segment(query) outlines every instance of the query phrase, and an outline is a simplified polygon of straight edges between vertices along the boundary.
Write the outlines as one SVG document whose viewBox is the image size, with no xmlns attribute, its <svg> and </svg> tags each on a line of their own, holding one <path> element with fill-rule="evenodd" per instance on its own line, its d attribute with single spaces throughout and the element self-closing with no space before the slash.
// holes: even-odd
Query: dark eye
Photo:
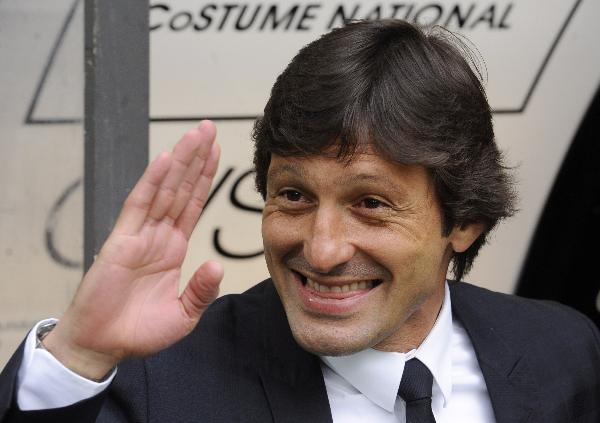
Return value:
<svg viewBox="0 0 600 423">
<path fill-rule="evenodd" d="M 376 199 L 372 198 L 367 198 L 363 200 L 362 199 L 362 203 L 365 208 L 370 209 L 374 209 L 385 206 L 386 205 L 382 202 Z"/>
<path fill-rule="evenodd" d="M 283 194 L 283 195 L 286 199 L 286 200 L 294 202 L 300 201 L 302 199 L 302 195 L 300 192 L 293 190 L 286 190 Z"/>
</svg>

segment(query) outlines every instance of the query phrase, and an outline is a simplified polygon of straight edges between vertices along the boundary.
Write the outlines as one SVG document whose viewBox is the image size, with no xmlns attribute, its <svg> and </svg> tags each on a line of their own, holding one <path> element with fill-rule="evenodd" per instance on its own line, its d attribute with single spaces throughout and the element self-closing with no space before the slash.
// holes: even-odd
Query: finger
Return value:
<svg viewBox="0 0 600 423">
<path fill-rule="evenodd" d="M 153 161 L 148 166 L 141 177 L 132 190 L 125 201 L 123 207 L 115 225 L 115 232 L 127 234 L 132 234 L 137 232 L 144 222 L 150 210 L 154 198 L 157 193 L 162 182 L 169 170 L 171 165 L 171 157 L 169 153 L 163 152 Z"/>
<path fill-rule="evenodd" d="M 207 148 L 210 152 L 210 147 L 214 141 L 215 134 L 214 123 L 207 121 L 203 121 L 198 128 L 188 131 L 175 146 L 172 153 L 172 163 L 169 171 L 160 186 L 154 200 L 148 215 L 151 219 L 158 220 L 163 219 L 168 211 L 172 206 L 177 196 L 177 192 L 181 183 L 199 148 Z"/>
<path fill-rule="evenodd" d="M 205 166 L 210 156 L 213 143 L 203 142 L 198 148 L 195 156 L 186 171 L 177 189 L 176 196 L 167 214 L 174 222 L 177 219 L 182 211 L 185 207 L 192 195 L 197 181 Z M 214 139 L 214 134 L 211 134 L 211 139 Z M 214 131 L 214 128 L 205 128 L 208 129 Z"/>
<path fill-rule="evenodd" d="M 176 226 L 180 229 L 187 239 L 189 239 L 206 203 L 210 190 L 211 185 L 217 170 L 220 156 L 220 147 L 217 143 L 213 143 L 210 155 L 206 161 L 205 165 L 197 179 L 192 194 L 176 222 Z"/>
<path fill-rule="evenodd" d="M 195 321 L 200 318 L 205 309 L 217 298 L 219 290 L 219 285 L 223 277 L 224 272 L 221 264 L 214 261 L 207 261 L 200 266 L 196 271 L 181 295 L 180 300 L 187 318 Z"/>
</svg>

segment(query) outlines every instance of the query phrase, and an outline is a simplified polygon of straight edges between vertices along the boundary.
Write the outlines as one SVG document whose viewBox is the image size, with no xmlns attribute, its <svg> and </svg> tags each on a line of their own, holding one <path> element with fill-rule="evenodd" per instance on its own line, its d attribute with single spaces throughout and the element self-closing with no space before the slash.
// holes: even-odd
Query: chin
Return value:
<svg viewBox="0 0 600 423">
<path fill-rule="evenodd" d="M 305 350 L 313 354 L 321 356 L 340 356 L 349 355 L 371 347 L 377 344 L 379 339 L 368 331 L 357 329 L 349 331 L 336 327 L 335 323 L 327 324 L 327 328 L 322 325 L 316 325 L 308 323 L 302 324 L 297 324 L 290 321 L 290 324 L 293 336 L 297 343 Z"/>
</svg>

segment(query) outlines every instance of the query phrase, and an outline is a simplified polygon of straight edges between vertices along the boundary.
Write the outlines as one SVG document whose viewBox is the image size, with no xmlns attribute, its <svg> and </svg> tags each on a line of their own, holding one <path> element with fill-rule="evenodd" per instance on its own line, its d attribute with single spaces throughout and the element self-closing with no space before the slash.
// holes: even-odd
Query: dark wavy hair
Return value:
<svg viewBox="0 0 600 423">
<path fill-rule="evenodd" d="M 479 250 L 498 221 L 514 213 L 515 195 L 511 178 L 495 142 L 490 108 L 482 84 L 481 72 L 472 50 L 457 36 L 441 28 L 423 29 L 401 20 L 354 21 L 325 35 L 301 49 L 276 81 L 262 117 L 256 120 L 252 135 L 255 145 L 254 161 L 257 190 L 265 199 L 268 170 L 272 153 L 283 156 L 305 156 L 316 155 L 331 148 L 337 148 L 338 157 L 350 159 L 357 148 L 370 144 L 382 157 L 399 164 L 424 166 L 431 174 L 443 216 L 443 235 L 447 236 L 456 225 L 484 223 L 486 230 L 465 252 L 452 254 L 453 277 L 459 280 L 468 272 Z"/>
</svg>

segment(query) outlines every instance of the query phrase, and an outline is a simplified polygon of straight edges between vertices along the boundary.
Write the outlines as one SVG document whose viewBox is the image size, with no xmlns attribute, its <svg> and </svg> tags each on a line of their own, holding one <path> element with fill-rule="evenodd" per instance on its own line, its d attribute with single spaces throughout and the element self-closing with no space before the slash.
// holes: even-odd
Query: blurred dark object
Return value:
<svg viewBox="0 0 600 423">
<path fill-rule="evenodd" d="M 539 222 L 517 286 L 517 294 L 525 297 L 555 300 L 573 307 L 587 315 L 600 327 L 599 297 L 600 293 L 600 249 L 598 245 L 600 241 L 600 89 L 595 95 L 569 149 L 553 187 Z"/>
</svg>

